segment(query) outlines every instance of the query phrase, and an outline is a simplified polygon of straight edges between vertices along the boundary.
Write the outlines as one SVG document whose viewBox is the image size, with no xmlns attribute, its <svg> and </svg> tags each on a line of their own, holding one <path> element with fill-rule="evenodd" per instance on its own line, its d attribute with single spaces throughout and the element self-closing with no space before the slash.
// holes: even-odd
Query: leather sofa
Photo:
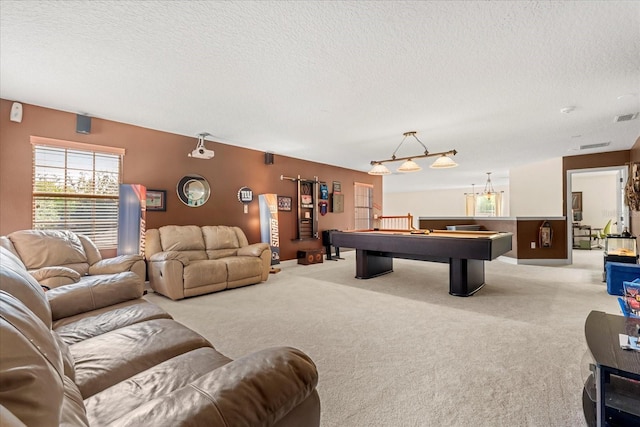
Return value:
<svg viewBox="0 0 640 427">
<path fill-rule="evenodd" d="M 146 231 L 145 254 L 150 285 L 153 290 L 174 300 L 262 282 L 268 279 L 271 262 L 271 251 L 268 243 L 259 243 L 249 244 L 244 232 L 239 227 L 220 226 L 170 225 Z"/>
<path fill-rule="evenodd" d="M 19 258 L 26 267 L 31 275 L 42 285 L 51 288 L 74 283 L 109 281 L 127 281 L 145 283 L 146 267 L 143 257 L 139 255 L 124 255 L 111 258 L 103 259 L 98 249 L 92 241 L 85 236 L 65 230 L 20 230 L 0 237 L 0 246 L 7 249 Z"/>
<path fill-rule="evenodd" d="M 188 426 L 275 426 L 279 427 L 320 426 L 320 401 L 316 390 L 317 372 L 312 361 L 301 351 L 287 347 L 270 348 L 232 360 L 218 352 L 206 339 L 174 320 L 164 310 L 142 298 L 143 286 L 123 282 L 63 285 L 45 293 L 18 258 L 4 247 L 0 247 L 0 392 L 0 423 L 3 427 L 24 426 Z"/>
</svg>

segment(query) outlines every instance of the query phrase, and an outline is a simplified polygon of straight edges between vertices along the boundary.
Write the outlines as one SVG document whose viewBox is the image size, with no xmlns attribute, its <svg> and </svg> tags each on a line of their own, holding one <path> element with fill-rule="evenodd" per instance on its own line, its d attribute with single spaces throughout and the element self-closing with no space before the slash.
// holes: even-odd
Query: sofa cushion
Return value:
<svg viewBox="0 0 640 427">
<path fill-rule="evenodd" d="M 29 426 L 59 426 L 63 395 L 63 364 L 57 344 L 49 328 L 20 301 L 4 291 L 0 291 L 0 367 L 0 403 L 24 423 Z"/>
<path fill-rule="evenodd" d="M 83 246 L 84 251 L 86 255 L 87 261 L 91 265 L 95 264 L 103 258 L 98 248 L 93 241 L 84 235 L 78 234 L 77 236 Z"/>
<path fill-rule="evenodd" d="M 72 232 L 65 230 L 20 230 L 12 233 L 8 235 L 22 261 L 28 269 L 37 269 L 46 266 L 87 263 L 87 258 L 82 244 L 77 236 Z"/>
<path fill-rule="evenodd" d="M 208 258 L 213 260 L 218 259 L 235 256 L 237 255 L 238 249 L 216 249 L 214 250 L 208 250 L 206 251 Z"/>
<path fill-rule="evenodd" d="M 202 226 L 202 232 L 207 250 L 224 249 L 238 249 L 240 246 L 236 232 L 233 227 L 225 226 Z"/>
<path fill-rule="evenodd" d="M 159 228 L 160 238 L 163 251 L 205 251 L 205 245 L 201 229 L 199 226 L 185 226 L 167 225 Z"/>
<path fill-rule="evenodd" d="M 222 260 L 204 260 L 202 261 L 192 261 L 189 265 L 184 268 L 184 288 L 187 289 L 208 285 L 220 283 L 225 283 L 227 280 L 227 268 L 226 263 Z"/>
<path fill-rule="evenodd" d="M 12 253 L 3 247 L 0 247 L 0 285 L 0 289 L 12 295 L 21 301 L 32 312 L 49 328 L 51 327 L 51 310 L 41 285 L 24 269 L 24 266 L 18 258 Z"/>
<path fill-rule="evenodd" d="M 139 323 L 121 328 L 77 343 L 70 346 L 71 353 L 75 361 L 76 381 L 82 395 L 85 399 L 153 366 L 178 355 L 199 348 L 212 346 L 209 342 L 192 330 L 173 320 L 167 319 L 157 319 Z"/>
<path fill-rule="evenodd" d="M 36 280 L 42 284 L 42 282 L 48 279 L 52 279 L 59 278 L 60 281 L 69 282 L 64 284 L 74 283 L 78 282 L 81 278 L 80 274 L 76 271 L 72 269 L 66 267 L 58 266 L 50 266 L 46 267 L 43 267 L 36 270 L 32 270 L 29 272 Z"/>
<path fill-rule="evenodd" d="M 114 424 L 120 426 L 163 425 L 171 426 L 182 425 L 234 426 L 273 426 L 313 394 L 317 383 L 317 370 L 312 361 L 303 353 L 298 350 L 283 347 L 262 350 L 240 358 L 202 376 L 188 385 L 157 399 L 147 401 Z M 314 421 L 297 424 L 302 426 L 315 425 L 319 414 L 313 413 L 307 421 L 313 419 Z"/>
<path fill-rule="evenodd" d="M 47 292 L 46 296 L 51 307 L 52 319 L 54 320 L 97 309 L 129 300 L 140 298 L 143 294 L 144 284 L 137 274 L 130 272 L 124 272 L 116 274 L 89 276 L 85 277 L 78 283 L 55 288 Z"/>
<path fill-rule="evenodd" d="M 65 376 L 70 378 L 73 381 L 75 381 L 75 370 L 74 361 L 69 349 L 69 347 L 59 335 L 52 330 L 52 334 L 60 350 L 60 354 L 63 362 L 63 371 Z"/>
<path fill-rule="evenodd" d="M 15 259 L 19 259 L 19 255 L 16 251 L 10 239 L 6 236 L 0 236 L 0 247 L 5 249 L 11 253 L 17 258 Z M 20 261 L 20 262 L 25 270 L 26 268 L 22 263 L 22 261 Z"/>
<path fill-rule="evenodd" d="M 227 264 L 228 276 L 228 282 L 234 281 L 250 277 L 260 277 L 263 269 L 262 261 L 260 258 L 245 256 L 237 256 L 235 257 L 224 258 L 223 261 Z"/>
<path fill-rule="evenodd" d="M 85 401 L 88 416 L 92 424 L 98 424 L 107 425 L 126 415 L 131 411 L 151 400 L 161 397 L 187 385 L 201 376 L 230 362 L 229 358 L 217 352 L 214 348 L 204 347 L 177 356 L 148 369 L 103 391 L 92 396 Z"/>
<path fill-rule="evenodd" d="M 171 319 L 171 315 L 158 306 L 142 299 L 135 299 L 116 304 L 64 318 L 54 321 L 53 328 L 56 333 L 65 343 L 69 345 L 127 326 L 149 320 L 162 318 Z"/>
<path fill-rule="evenodd" d="M 71 426 L 76 427 L 89 427 L 86 411 L 82 396 L 76 384 L 69 378 L 65 376 L 63 381 L 64 389 L 64 395 L 61 413 L 60 422 L 61 427 Z"/>
</svg>

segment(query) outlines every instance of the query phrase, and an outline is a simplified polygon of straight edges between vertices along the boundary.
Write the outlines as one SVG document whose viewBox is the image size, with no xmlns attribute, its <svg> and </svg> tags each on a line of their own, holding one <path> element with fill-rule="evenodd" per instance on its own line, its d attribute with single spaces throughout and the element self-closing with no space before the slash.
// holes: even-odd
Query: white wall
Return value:
<svg viewBox="0 0 640 427">
<path fill-rule="evenodd" d="M 551 216 L 558 217 L 563 216 L 563 196 L 562 192 L 563 180 L 562 157 L 513 168 L 509 170 L 510 188 L 510 216 Z"/>
<path fill-rule="evenodd" d="M 617 176 L 616 172 L 600 173 L 585 173 L 572 173 L 571 188 L 571 192 L 582 192 L 583 216 L 582 224 L 590 225 L 593 227 L 603 228 L 608 221 L 616 222 L 616 219 L 621 215 L 617 211 L 617 195 L 618 191 Z"/>
<path fill-rule="evenodd" d="M 406 215 L 409 213 L 414 216 L 414 226 L 418 228 L 418 217 L 461 217 L 465 216 L 465 192 L 471 192 L 472 188 L 462 189 L 436 190 L 421 192 L 383 193 L 383 211 L 382 215 L 387 216 Z M 509 187 L 504 187 L 494 186 L 494 191 L 504 191 L 503 202 L 505 210 L 504 216 L 509 216 Z M 484 185 L 474 187 L 477 194 L 484 189 Z"/>
</svg>

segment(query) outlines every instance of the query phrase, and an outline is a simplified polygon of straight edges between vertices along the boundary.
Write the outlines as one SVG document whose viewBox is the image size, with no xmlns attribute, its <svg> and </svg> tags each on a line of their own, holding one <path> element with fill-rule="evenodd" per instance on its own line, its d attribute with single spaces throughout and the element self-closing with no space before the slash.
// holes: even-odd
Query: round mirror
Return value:
<svg viewBox="0 0 640 427">
<path fill-rule="evenodd" d="M 186 205 L 190 207 L 196 207 L 201 206 L 209 200 L 210 192 L 210 187 L 206 179 L 199 175 L 186 175 L 177 183 L 177 193 L 180 200 Z"/>
</svg>

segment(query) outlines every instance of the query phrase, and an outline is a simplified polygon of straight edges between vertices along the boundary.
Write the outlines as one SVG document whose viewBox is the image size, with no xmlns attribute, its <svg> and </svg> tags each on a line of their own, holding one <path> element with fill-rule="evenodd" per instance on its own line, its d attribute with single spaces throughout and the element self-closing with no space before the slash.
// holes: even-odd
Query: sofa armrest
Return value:
<svg viewBox="0 0 640 427">
<path fill-rule="evenodd" d="M 67 267 L 57 266 L 52 266 L 48 267 L 43 267 L 39 269 L 28 271 L 40 284 L 50 288 L 54 288 L 59 286 L 77 283 L 81 278 L 80 274 L 76 271 Z"/>
<path fill-rule="evenodd" d="M 190 262 L 188 257 L 184 254 L 178 251 L 169 251 L 165 252 L 161 252 L 153 254 L 148 261 L 155 262 L 161 262 L 171 260 L 176 260 L 180 262 L 185 266 L 189 265 Z"/>
<path fill-rule="evenodd" d="M 191 383 L 161 398 L 152 400 L 140 406 L 125 416 L 117 420 L 118 426 L 158 425 L 176 425 L 188 419 L 191 425 L 225 426 L 272 426 L 303 402 L 314 392 L 318 378 L 316 367 L 309 357 L 299 350 L 287 347 L 278 347 L 262 350 L 240 358 L 204 375 Z"/>
<path fill-rule="evenodd" d="M 239 248 L 237 254 L 239 256 L 251 256 L 260 257 L 265 250 L 270 250 L 269 244 L 265 243 L 255 243 Z"/>
<path fill-rule="evenodd" d="M 132 267 L 138 262 L 143 260 L 143 257 L 139 255 L 122 255 L 111 258 L 103 259 L 95 263 L 89 267 L 89 274 L 92 275 L 121 273 L 119 272 L 131 271 Z"/>
<path fill-rule="evenodd" d="M 86 312 L 142 297 L 144 289 L 144 283 L 138 275 L 132 272 L 125 272 L 111 275 L 86 276 L 78 283 L 63 286 L 52 289 L 45 294 L 51 307 L 52 317 L 54 321 L 59 319 Z"/>
</svg>

